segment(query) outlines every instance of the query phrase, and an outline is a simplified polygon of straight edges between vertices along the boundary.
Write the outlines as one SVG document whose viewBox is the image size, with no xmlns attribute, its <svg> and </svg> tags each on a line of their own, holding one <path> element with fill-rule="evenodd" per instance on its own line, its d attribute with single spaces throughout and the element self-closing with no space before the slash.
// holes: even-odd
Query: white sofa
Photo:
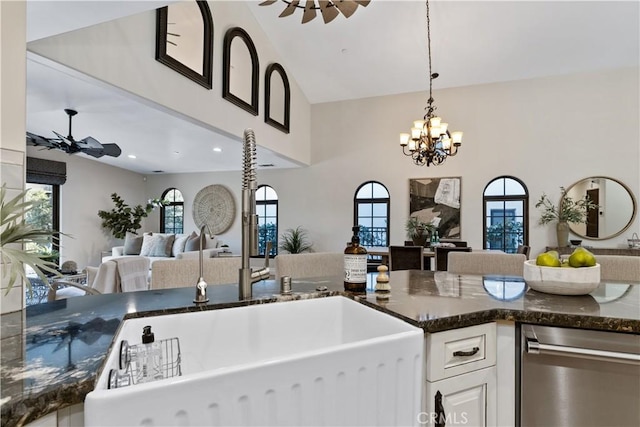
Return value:
<svg viewBox="0 0 640 427">
<path fill-rule="evenodd" d="M 193 259 L 198 259 L 199 255 L 199 250 L 185 250 L 186 240 L 189 238 L 198 238 L 195 232 L 190 235 L 183 234 L 151 233 L 147 232 L 140 235 L 127 235 L 124 245 L 112 247 L 111 255 L 102 257 L 102 262 L 124 257 L 142 256 L 148 258 L 151 264 L 158 260 Z M 222 242 L 215 237 L 206 237 L 203 246 L 203 258 L 209 258 L 216 257 L 220 252 L 224 252 L 227 248 L 221 247 Z M 161 250 L 162 254 L 155 250 L 149 248 L 154 238 L 163 238 L 167 245 Z M 128 239 L 142 239 L 140 245 L 129 245 Z M 129 253 L 125 253 L 125 248 L 129 248 Z M 195 247 L 200 247 L 197 243 Z"/>
</svg>

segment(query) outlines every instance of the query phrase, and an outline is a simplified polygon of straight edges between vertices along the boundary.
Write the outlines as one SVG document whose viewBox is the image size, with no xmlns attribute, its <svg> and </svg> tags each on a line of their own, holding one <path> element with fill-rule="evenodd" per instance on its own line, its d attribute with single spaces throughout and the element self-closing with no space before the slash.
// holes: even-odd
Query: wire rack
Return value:
<svg viewBox="0 0 640 427">
<path fill-rule="evenodd" d="M 120 354 L 119 369 L 112 369 L 109 374 L 108 388 L 120 388 L 141 383 L 164 379 L 182 375 L 181 368 L 181 357 L 180 346 L 178 338 L 171 338 L 154 342 L 160 347 L 161 353 L 160 361 L 156 360 L 157 365 L 152 367 L 144 366 L 142 355 L 148 351 L 146 344 L 129 345 L 127 341 L 123 340 L 120 347 Z M 153 375 L 147 375 L 145 369 L 153 369 Z"/>
</svg>

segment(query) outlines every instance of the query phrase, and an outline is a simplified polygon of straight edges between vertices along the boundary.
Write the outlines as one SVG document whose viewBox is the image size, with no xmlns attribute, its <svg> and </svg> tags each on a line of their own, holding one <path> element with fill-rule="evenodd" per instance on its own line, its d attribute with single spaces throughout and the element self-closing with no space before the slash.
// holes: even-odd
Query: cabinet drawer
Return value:
<svg viewBox="0 0 640 427">
<path fill-rule="evenodd" d="M 430 334 L 426 338 L 426 381 L 435 381 L 495 365 L 496 357 L 496 323 L 488 323 L 480 325 Z"/>
<path fill-rule="evenodd" d="M 445 421 L 445 425 L 450 426 L 456 425 L 471 427 L 497 426 L 496 370 L 494 366 L 455 377 L 435 382 L 425 382 L 423 397 L 423 410 L 419 423 L 433 427 L 438 420 Z"/>
</svg>

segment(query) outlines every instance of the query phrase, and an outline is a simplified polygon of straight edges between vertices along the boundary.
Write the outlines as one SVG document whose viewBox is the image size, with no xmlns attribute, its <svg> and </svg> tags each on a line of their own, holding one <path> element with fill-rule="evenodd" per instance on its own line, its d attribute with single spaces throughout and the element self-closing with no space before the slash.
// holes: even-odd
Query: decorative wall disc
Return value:
<svg viewBox="0 0 640 427">
<path fill-rule="evenodd" d="M 199 229 L 205 224 L 209 227 L 206 231 L 215 235 L 223 233 L 229 229 L 233 223 L 235 216 L 235 201 L 231 192 L 225 187 L 221 185 L 210 185 L 200 190 L 196 195 L 193 204 L 193 218 L 196 225 Z"/>
</svg>

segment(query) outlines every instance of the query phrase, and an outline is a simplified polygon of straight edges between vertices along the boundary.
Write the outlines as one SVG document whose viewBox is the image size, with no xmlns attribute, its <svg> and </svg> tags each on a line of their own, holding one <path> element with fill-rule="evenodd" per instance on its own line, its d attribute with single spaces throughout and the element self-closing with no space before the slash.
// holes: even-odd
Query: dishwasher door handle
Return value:
<svg viewBox="0 0 640 427">
<path fill-rule="evenodd" d="M 526 339 L 526 353 L 533 354 L 551 355 L 558 356 L 573 357 L 596 360 L 600 360 L 609 362 L 631 364 L 636 365 L 640 365 L 640 354 L 636 354 L 584 348 L 557 345 L 540 343 L 537 339 L 528 337 Z"/>
</svg>

